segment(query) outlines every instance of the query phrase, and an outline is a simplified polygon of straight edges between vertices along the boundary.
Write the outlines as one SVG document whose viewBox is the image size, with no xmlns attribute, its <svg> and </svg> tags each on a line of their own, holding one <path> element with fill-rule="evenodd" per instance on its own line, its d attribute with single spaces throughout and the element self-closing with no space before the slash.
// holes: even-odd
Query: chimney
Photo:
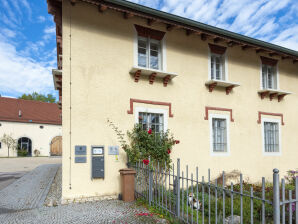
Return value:
<svg viewBox="0 0 298 224">
<path fill-rule="evenodd" d="M 19 117 L 22 117 L 22 112 L 23 111 L 19 110 Z"/>
</svg>

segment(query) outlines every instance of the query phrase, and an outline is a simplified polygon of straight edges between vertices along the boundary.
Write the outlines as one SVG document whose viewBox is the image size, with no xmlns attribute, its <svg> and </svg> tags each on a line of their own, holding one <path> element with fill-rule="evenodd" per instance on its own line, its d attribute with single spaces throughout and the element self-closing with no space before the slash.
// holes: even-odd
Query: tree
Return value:
<svg viewBox="0 0 298 224">
<path fill-rule="evenodd" d="M 4 134 L 1 138 L 0 140 L 3 144 L 7 146 L 8 150 L 8 156 L 9 158 L 9 153 L 10 149 L 16 150 L 17 148 L 17 140 L 15 139 L 10 135 Z"/>
<path fill-rule="evenodd" d="M 54 103 L 56 102 L 56 98 L 51 94 L 47 94 L 47 95 L 40 94 L 36 92 L 31 93 L 33 94 L 23 94 L 23 95 L 19 97 L 19 99 L 30 100 L 40 101 L 43 102 Z"/>
</svg>

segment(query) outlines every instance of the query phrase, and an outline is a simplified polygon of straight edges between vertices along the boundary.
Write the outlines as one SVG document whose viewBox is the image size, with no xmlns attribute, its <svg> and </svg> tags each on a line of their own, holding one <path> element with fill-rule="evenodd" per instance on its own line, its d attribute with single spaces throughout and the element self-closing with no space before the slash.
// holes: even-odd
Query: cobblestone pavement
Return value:
<svg viewBox="0 0 298 224">
<path fill-rule="evenodd" d="M 164 223 L 160 219 L 150 215 L 146 216 L 141 216 L 137 214 L 149 212 L 145 208 L 137 206 L 133 203 L 127 203 L 117 200 L 104 200 L 106 201 L 93 202 L 89 202 L 81 204 L 75 204 L 63 205 L 55 207 L 44 207 L 36 209 L 29 210 L 10 213 L 0 214 L 0 223 L 3 224 L 26 223 L 35 224 L 52 223 L 75 224 L 104 223 L 121 223 L 125 224 L 134 223 Z"/>
<path fill-rule="evenodd" d="M 2 190 L 0 192 L 0 214 L 6 212 L 12 212 L 18 210 L 31 209 L 41 207 L 46 197 L 52 182 L 60 165 L 61 164 L 48 164 L 46 165 L 42 165 L 38 167 L 29 173 L 28 173 Z"/>
</svg>

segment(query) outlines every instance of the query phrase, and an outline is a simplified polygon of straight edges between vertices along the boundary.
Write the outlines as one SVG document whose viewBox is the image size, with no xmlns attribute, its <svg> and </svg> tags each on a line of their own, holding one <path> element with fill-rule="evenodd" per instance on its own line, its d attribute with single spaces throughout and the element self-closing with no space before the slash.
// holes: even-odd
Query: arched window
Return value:
<svg viewBox="0 0 298 224">
<path fill-rule="evenodd" d="M 18 139 L 18 150 L 20 153 L 22 149 L 22 152 L 27 151 L 27 156 L 32 156 L 32 143 L 31 139 L 30 139 L 26 137 L 22 137 Z M 23 154 L 22 154 L 23 156 L 25 155 Z"/>
</svg>

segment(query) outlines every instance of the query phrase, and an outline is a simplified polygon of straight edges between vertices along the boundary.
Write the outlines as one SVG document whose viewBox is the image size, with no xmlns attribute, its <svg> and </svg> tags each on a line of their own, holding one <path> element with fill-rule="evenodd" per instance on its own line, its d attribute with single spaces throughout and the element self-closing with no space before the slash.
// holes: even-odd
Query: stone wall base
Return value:
<svg viewBox="0 0 298 224">
<path fill-rule="evenodd" d="M 61 199 L 61 204 L 64 205 L 75 203 L 79 203 L 92 202 L 104 200 L 111 200 L 118 199 L 118 196 L 116 195 L 108 195 L 106 196 L 99 196 L 85 197 L 81 196 L 76 198 L 65 198 Z"/>
</svg>

